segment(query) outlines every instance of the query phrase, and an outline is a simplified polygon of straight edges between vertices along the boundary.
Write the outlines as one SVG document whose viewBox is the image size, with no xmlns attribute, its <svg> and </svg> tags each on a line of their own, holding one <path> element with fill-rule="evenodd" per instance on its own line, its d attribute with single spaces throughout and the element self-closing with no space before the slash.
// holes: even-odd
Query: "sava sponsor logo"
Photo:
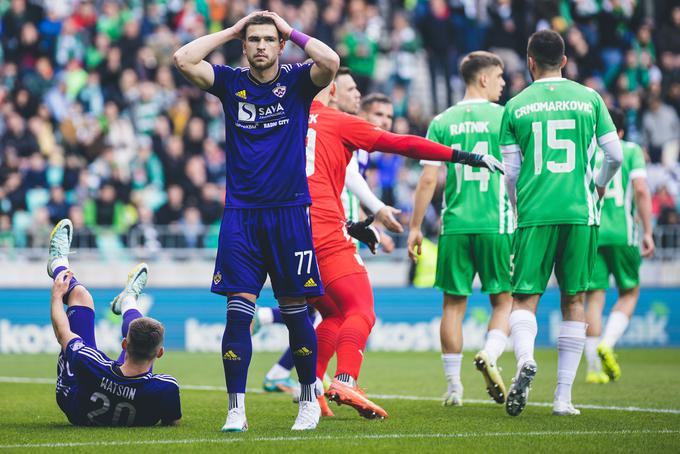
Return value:
<svg viewBox="0 0 680 454">
<path fill-rule="evenodd" d="M 238 113 L 237 117 L 239 122 L 246 122 L 250 123 L 279 118 L 285 115 L 285 110 L 280 103 L 262 106 L 257 106 L 253 104 L 245 102 L 238 102 Z"/>
</svg>

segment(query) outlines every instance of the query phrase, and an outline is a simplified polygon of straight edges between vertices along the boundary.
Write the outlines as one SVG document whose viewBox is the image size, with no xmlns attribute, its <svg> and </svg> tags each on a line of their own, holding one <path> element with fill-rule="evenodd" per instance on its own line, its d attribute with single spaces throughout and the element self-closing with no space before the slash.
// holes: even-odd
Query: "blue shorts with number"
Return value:
<svg viewBox="0 0 680 454">
<path fill-rule="evenodd" d="M 211 291 L 220 294 L 243 292 L 259 295 L 268 274 L 270 278 L 275 297 L 307 297 L 320 296 L 324 294 L 313 244 L 310 218 L 306 205 L 268 208 L 225 208 L 219 235 L 219 242 Z"/>
</svg>

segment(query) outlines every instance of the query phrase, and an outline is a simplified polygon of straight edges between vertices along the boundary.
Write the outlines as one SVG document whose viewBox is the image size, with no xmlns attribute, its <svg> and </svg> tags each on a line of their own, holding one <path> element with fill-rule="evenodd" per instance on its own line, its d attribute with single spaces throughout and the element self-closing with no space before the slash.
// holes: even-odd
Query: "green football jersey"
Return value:
<svg viewBox="0 0 680 454">
<path fill-rule="evenodd" d="M 621 141 L 623 152 L 623 161 L 621 167 L 612 180 L 607 188 L 602 205 L 601 222 L 598 241 L 598 245 L 639 245 L 638 225 L 635 221 L 636 210 L 632 180 L 636 178 L 643 178 L 647 175 L 643 152 L 639 145 L 625 141 Z M 596 167 L 600 168 L 603 158 L 603 151 L 598 149 Z"/>
<path fill-rule="evenodd" d="M 506 192 L 504 176 L 499 173 L 490 173 L 488 169 L 483 168 L 479 169 L 457 163 L 447 163 L 447 173 L 442 214 L 442 234 L 481 233 L 512 233 L 514 229 L 514 218 Z M 469 152 L 492 155 L 502 161 L 499 143 L 499 133 L 503 110 L 501 106 L 482 99 L 459 102 L 434 118 L 428 129 L 427 138 L 435 142 Z M 428 164 L 440 165 L 438 163 L 423 161 Z"/>
<path fill-rule="evenodd" d="M 519 227 L 567 224 L 598 225 L 600 213 L 593 172 L 598 139 L 611 140 L 612 136 L 603 136 L 617 133 L 605 104 L 598 93 L 573 81 L 561 78 L 547 78 L 535 81 L 506 104 L 500 134 L 500 144 L 504 152 L 519 151 L 522 156 L 522 162 L 516 186 L 517 206 L 517 222 Z"/>
</svg>

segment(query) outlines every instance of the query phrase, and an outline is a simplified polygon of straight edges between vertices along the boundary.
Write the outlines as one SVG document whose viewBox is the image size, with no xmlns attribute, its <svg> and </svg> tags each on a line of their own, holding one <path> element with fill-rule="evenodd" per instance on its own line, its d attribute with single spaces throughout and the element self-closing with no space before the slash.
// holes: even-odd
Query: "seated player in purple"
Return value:
<svg viewBox="0 0 680 454">
<path fill-rule="evenodd" d="M 72 424 L 90 426 L 151 426 L 160 423 L 164 425 L 177 425 L 181 418 L 179 387 L 176 379 L 169 375 L 153 374 L 151 370 L 155 360 L 163 355 L 163 325 L 154 319 L 142 316 L 137 307 L 137 299 L 147 282 L 148 266 L 142 262 L 129 273 L 126 287 L 110 305 L 114 313 L 123 315 L 122 344 L 123 350 L 118 361 L 113 361 L 97 348 L 95 338 L 94 306 L 92 297 L 85 287 L 74 278 L 67 257 L 72 237 L 73 227 L 70 220 L 64 219 L 56 225 L 50 237 L 48 269 L 49 276 L 54 278 L 51 300 L 51 320 L 57 340 L 61 346 L 58 362 L 56 392 L 57 403 Z M 67 304 L 66 313 L 62 304 Z"/>
<path fill-rule="evenodd" d="M 292 430 L 308 430 L 316 428 L 321 413 L 317 397 L 322 391 L 322 385 L 316 386 L 316 334 L 307 314 L 306 298 L 323 295 L 312 237 L 308 208 L 311 202 L 306 176 L 313 172 L 313 153 L 306 157 L 306 141 L 311 103 L 316 94 L 331 82 L 339 66 L 339 56 L 325 44 L 294 29 L 274 12 L 260 11 L 248 15 L 227 29 L 201 37 L 185 45 L 174 54 L 175 65 L 188 81 L 220 98 L 225 115 L 227 176 L 225 208 L 221 225 L 216 261 L 211 291 L 227 296 L 227 321 L 222 343 L 222 358 L 228 394 L 228 414 L 222 432 L 242 432 L 248 429 L 245 408 L 245 394 L 247 374 L 252 355 L 250 328 L 257 300 L 268 274 L 289 333 L 289 340 L 300 384 L 299 412 Z M 240 38 L 249 67 L 241 68 L 210 64 L 206 59 L 216 48 Z M 278 64 L 287 39 L 304 49 L 312 63 Z"/>
</svg>

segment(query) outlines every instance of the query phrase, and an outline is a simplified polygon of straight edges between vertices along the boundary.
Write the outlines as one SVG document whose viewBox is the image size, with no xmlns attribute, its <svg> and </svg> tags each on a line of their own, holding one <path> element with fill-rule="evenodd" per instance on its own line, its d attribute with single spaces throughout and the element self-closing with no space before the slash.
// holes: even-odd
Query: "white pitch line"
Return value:
<svg viewBox="0 0 680 454">
<path fill-rule="evenodd" d="M 101 447 L 116 446 L 157 445 L 216 443 L 287 442 L 295 441 L 358 440 L 411 439 L 451 439 L 497 437 L 545 437 L 621 435 L 680 435 L 680 430 L 661 429 L 659 430 L 623 430 L 601 431 L 556 431 L 510 432 L 474 432 L 419 434 L 406 434 L 402 433 L 386 434 L 342 435 L 311 436 L 307 437 L 301 436 L 260 437 L 244 438 L 237 435 L 224 435 L 228 438 L 162 439 L 156 440 L 112 441 L 85 442 L 40 443 L 0 445 L 0 449 L 41 448 Z"/>
<path fill-rule="evenodd" d="M 680 409 L 668 408 L 654 408 L 630 406 L 612 406 L 588 404 L 578 404 L 577 408 L 597 410 L 650 413 L 667 414 L 680 414 Z M 424 401 L 441 401 L 440 397 L 383 394 L 368 394 L 368 397 L 376 399 L 397 400 Z M 21 377 L 6 377 L 0 376 L 0 383 L 46 384 L 55 384 L 57 379 Z M 186 390 L 226 392 L 225 388 L 221 386 L 201 385 L 180 385 L 181 389 Z M 479 399 L 464 399 L 468 403 L 479 404 L 498 405 L 493 400 Z M 528 402 L 527 405 L 538 407 L 552 407 L 553 404 L 549 402 Z M 261 394 L 265 392 L 261 389 L 255 388 L 249 388 L 245 391 L 249 393 Z"/>
</svg>

